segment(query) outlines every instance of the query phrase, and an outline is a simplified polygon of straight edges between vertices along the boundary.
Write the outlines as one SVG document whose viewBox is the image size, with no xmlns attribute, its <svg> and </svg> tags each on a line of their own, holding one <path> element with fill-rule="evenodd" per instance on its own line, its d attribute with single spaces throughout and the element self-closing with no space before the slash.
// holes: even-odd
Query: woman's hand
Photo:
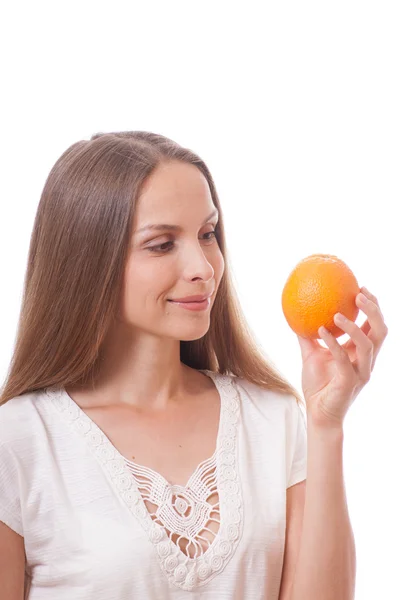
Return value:
<svg viewBox="0 0 400 600">
<path fill-rule="evenodd" d="M 351 337 L 345 344 L 340 345 L 336 338 L 329 333 L 324 333 L 320 328 L 319 335 L 329 348 L 324 348 L 317 341 L 297 336 L 300 344 L 303 363 L 302 378 L 303 395 L 306 401 L 308 417 L 316 427 L 337 427 L 342 428 L 347 411 L 359 393 L 369 380 L 379 351 L 388 333 L 388 329 L 384 321 L 377 299 L 363 286 L 362 290 L 367 298 L 367 303 L 363 304 L 360 299 L 361 294 L 357 295 L 356 300 L 357 306 L 366 314 L 367 319 L 360 329 L 355 323 L 348 319 L 343 323 L 338 321 L 335 314 L 335 324 Z"/>
</svg>

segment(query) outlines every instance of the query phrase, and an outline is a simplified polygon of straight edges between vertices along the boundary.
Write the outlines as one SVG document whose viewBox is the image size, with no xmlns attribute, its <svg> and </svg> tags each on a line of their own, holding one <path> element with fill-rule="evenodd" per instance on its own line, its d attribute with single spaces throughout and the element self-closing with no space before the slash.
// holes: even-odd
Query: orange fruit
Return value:
<svg viewBox="0 0 400 600">
<path fill-rule="evenodd" d="M 324 326 L 336 338 L 346 333 L 337 326 L 333 320 L 335 313 L 340 312 L 354 322 L 359 312 L 355 299 L 360 290 L 356 277 L 348 266 L 336 256 L 328 254 L 313 254 L 300 261 L 291 272 L 284 286 L 281 299 L 283 312 L 288 324 L 294 332 L 302 337 L 313 339 L 320 339 L 318 328 Z"/>
</svg>

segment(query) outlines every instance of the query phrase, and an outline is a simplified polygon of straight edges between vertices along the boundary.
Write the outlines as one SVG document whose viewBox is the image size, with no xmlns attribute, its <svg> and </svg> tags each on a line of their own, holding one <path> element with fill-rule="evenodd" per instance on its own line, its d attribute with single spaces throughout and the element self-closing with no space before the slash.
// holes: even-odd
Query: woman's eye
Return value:
<svg viewBox="0 0 400 600">
<path fill-rule="evenodd" d="M 152 252 L 158 252 L 165 253 L 172 249 L 172 246 L 168 246 L 168 244 L 172 244 L 175 242 L 170 241 L 159 245 L 153 246 L 146 248 Z M 211 235 L 212 237 L 216 237 L 216 231 L 214 230 L 203 234 L 206 236 Z M 213 238 L 204 238 L 207 240 L 211 240 Z M 167 246 L 166 248 L 164 247 Z"/>
</svg>

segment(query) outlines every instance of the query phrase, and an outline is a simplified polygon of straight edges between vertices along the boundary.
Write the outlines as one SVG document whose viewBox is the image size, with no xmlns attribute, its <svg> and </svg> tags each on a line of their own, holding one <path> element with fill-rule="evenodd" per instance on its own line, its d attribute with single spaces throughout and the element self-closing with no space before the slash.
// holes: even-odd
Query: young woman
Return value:
<svg viewBox="0 0 400 600">
<path fill-rule="evenodd" d="M 0 399 L 0 600 L 172 600 L 197 599 L 298 600 L 332 588 L 327 559 L 336 578 L 340 569 L 339 598 L 347 600 L 354 583 L 354 548 L 339 476 L 343 417 L 357 390 L 336 340 L 325 337 L 329 350 L 307 340 L 300 340 L 304 363 L 303 378 L 306 401 L 263 356 L 245 323 L 230 275 L 221 206 L 213 179 L 205 163 L 194 153 L 167 138 L 147 132 L 99 133 L 68 148 L 53 166 L 44 187 L 33 230 L 20 321 L 11 365 Z M 321 404 L 315 385 L 315 360 L 323 355 L 325 368 L 341 365 L 342 380 L 333 377 Z M 372 296 L 370 309 L 375 354 L 386 333 L 381 312 Z M 357 332 L 347 329 L 372 363 L 372 343 L 368 337 L 369 325 Z M 327 468 L 335 483 L 320 485 Z M 322 530 L 327 549 L 320 547 Z M 307 468 L 310 487 L 305 491 Z"/>
</svg>

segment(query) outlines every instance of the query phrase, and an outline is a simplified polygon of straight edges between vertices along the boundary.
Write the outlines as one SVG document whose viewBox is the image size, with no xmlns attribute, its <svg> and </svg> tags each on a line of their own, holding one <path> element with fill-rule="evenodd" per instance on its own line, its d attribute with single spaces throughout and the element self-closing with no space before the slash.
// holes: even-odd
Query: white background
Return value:
<svg viewBox="0 0 400 600">
<path fill-rule="evenodd" d="M 398 481 L 400 453 L 399 328 L 398 310 L 399 278 L 400 26 L 398 1 L 230 2 L 207 1 L 49 2 L 10 2 L 0 21 L 2 79 L 1 138 L 0 262 L 2 289 L 0 300 L 0 368 L 4 379 L 14 342 L 31 230 L 44 182 L 53 164 L 68 146 L 99 131 L 146 130 L 161 133 L 198 152 L 211 169 L 220 195 L 235 278 L 248 321 L 268 356 L 300 390 L 301 382 L 301 356 L 297 338 L 286 323 L 281 308 L 281 291 L 290 271 L 300 259 L 317 252 L 336 254 L 350 266 L 361 285 L 365 285 L 378 299 L 390 331 L 376 363 L 372 378 L 350 409 L 345 424 L 345 474 L 348 503 L 357 546 L 357 600 L 400 597 L 398 571 L 400 526 Z M 365 320 L 360 312 L 358 326 Z"/>
</svg>

